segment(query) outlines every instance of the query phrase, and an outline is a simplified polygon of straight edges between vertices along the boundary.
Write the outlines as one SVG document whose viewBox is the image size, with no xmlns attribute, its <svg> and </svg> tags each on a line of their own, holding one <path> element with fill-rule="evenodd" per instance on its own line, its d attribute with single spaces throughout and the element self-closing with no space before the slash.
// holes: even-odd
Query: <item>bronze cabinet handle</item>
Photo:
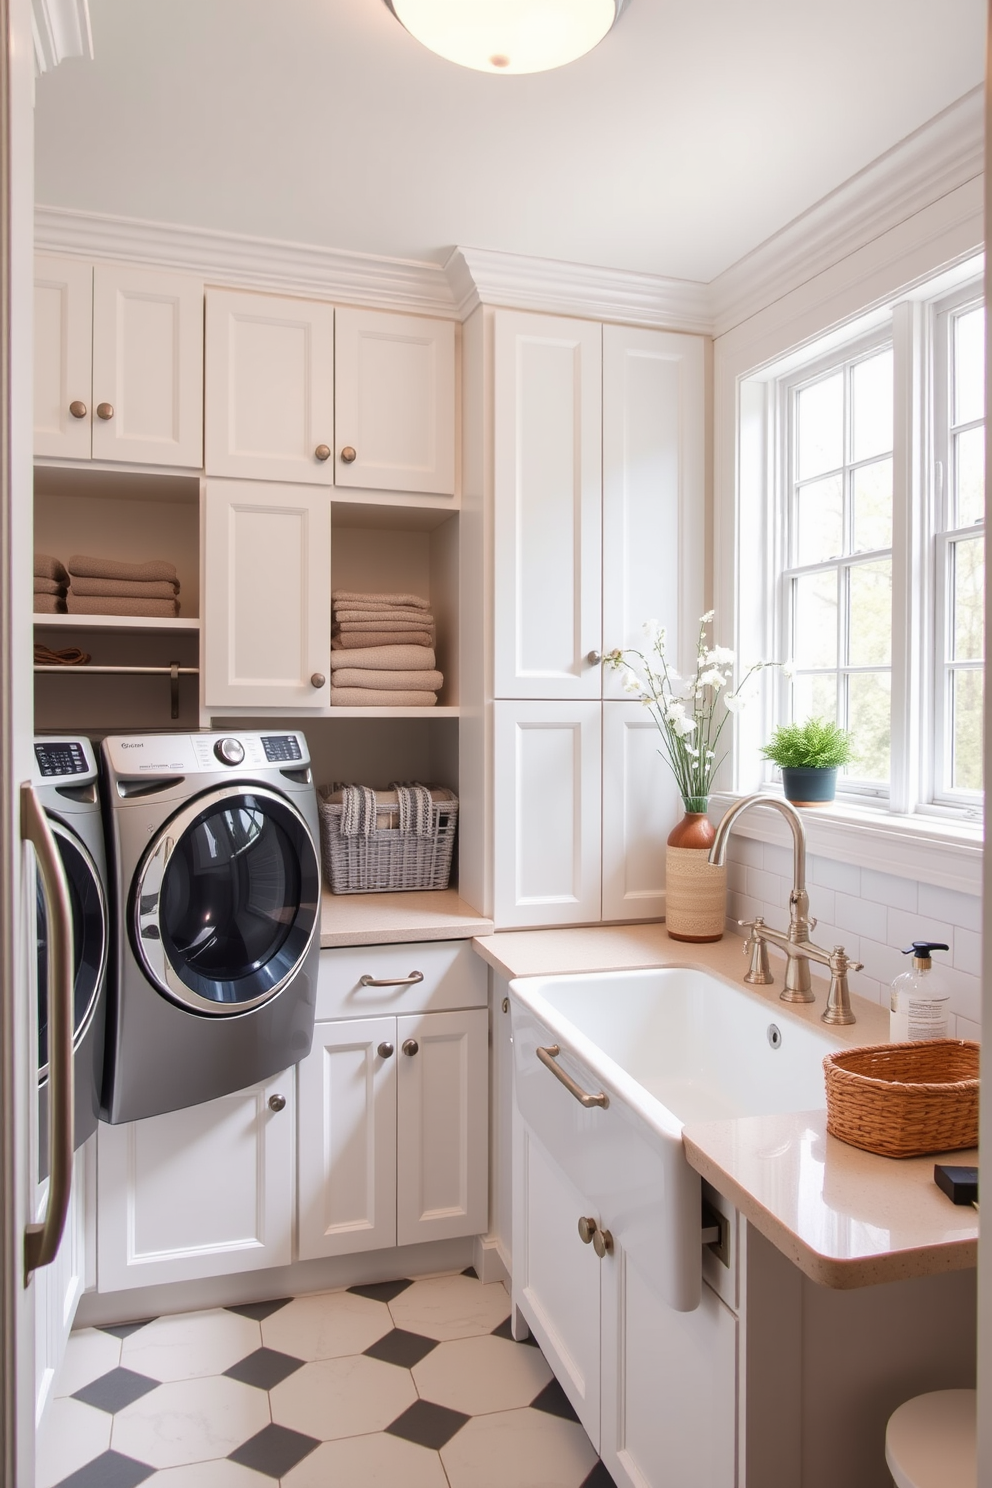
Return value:
<svg viewBox="0 0 992 1488">
<path fill-rule="evenodd" d="M 312 687 L 319 689 L 325 685 L 326 679 L 325 675 L 318 672 L 312 674 L 310 679 Z"/>
<path fill-rule="evenodd" d="M 355 448 L 349 445 L 345 445 L 340 452 L 340 459 L 345 463 L 353 463 L 357 458 L 357 452 Z"/>
<path fill-rule="evenodd" d="M 571 1076 L 557 1065 L 556 1060 L 560 1054 L 560 1047 L 556 1044 L 545 1047 L 538 1047 L 536 1051 L 539 1060 L 585 1108 L 599 1107 L 605 1110 L 609 1104 L 608 1096 L 602 1091 L 594 1094 L 584 1091 Z"/>
<path fill-rule="evenodd" d="M 411 1057 L 416 1055 L 419 1050 L 419 1045 L 417 1040 L 413 1038 L 409 1038 L 402 1043 L 402 1050 L 404 1054 Z"/>
<path fill-rule="evenodd" d="M 366 987 L 383 988 L 416 985 L 424 980 L 424 973 L 414 970 L 405 978 L 389 978 L 377 979 L 368 974 L 362 976 L 359 980 L 359 986 Z"/>
<path fill-rule="evenodd" d="M 114 408 L 112 404 L 108 402 L 102 402 L 97 405 L 97 414 L 99 418 L 105 421 L 111 420 L 114 416 Z"/>
<path fill-rule="evenodd" d="M 69 406 L 69 411 L 72 417 L 76 419 L 82 419 L 86 417 L 88 411 L 86 403 L 80 400 L 73 400 Z"/>
<path fill-rule="evenodd" d="M 276 1093 L 270 1097 L 268 1103 L 269 1107 L 272 1111 L 277 1113 L 282 1111 L 286 1105 L 286 1099 L 282 1094 Z"/>
<path fill-rule="evenodd" d="M 331 451 L 328 445 L 321 443 L 316 446 L 314 453 L 316 459 L 321 462 L 325 461 L 330 457 Z"/>
</svg>

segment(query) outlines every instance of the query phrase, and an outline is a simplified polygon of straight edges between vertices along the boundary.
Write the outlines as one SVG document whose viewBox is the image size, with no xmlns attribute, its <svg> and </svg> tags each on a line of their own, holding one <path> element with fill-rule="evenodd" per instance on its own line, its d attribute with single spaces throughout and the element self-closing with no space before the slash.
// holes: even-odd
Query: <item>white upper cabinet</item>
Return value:
<svg viewBox="0 0 992 1488">
<path fill-rule="evenodd" d="M 501 311 L 495 317 L 494 428 L 495 690 L 496 698 L 575 699 L 600 697 L 600 666 L 588 658 L 601 647 L 601 411 L 602 329 L 596 323 Z"/>
<path fill-rule="evenodd" d="M 38 456 L 196 469 L 203 464 L 203 284 L 185 276 L 43 256 L 36 259 L 34 400 L 35 404 L 35 452 Z"/>
<path fill-rule="evenodd" d="M 332 306 L 313 301 L 212 289 L 206 295 L 205 469 L 207 474 L 330 485 L 333 478 L 334 311 Z"/>
<path fill-rule="evenodd" d="M 334 479 L 338 485 L 358 488 L 441 495 L 455 494 L 455 326 L 451 321 L 357 309 L 336 310 L 335 462 Z"/>
</svg>

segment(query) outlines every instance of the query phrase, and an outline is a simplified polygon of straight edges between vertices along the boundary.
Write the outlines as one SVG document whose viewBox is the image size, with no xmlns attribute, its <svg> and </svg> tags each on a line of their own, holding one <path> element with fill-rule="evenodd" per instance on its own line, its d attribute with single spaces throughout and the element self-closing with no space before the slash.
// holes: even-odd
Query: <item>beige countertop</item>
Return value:
<svg viewBox="0 0 992 1488">
<path fill-rule="evenodd" d="M 977 1263 L 978 1216 L 971 1207 L 955 1207 L 933 1183 L 933 1166 L 941 1155 L 899 1161 L 861 1152 L 825 1134 L 826 1112 L 818 1111 L 688 1124 L 682 1136 L 690 1165 L 740 1209 L 740 1213 L 813 1280 L 842 1290 L 890 1280 L 974 1267 Z M 670 941 L 662 923 L 644 925 L 499 933 L 475 940 L 476 951 L 504 978 L 668 965 L 695 966 L 740 982 L 746 969 L 742 938 L 729 935 L 716 944 L 694 945 Z M 771 950 L 775 986 L 747 990 L 766 999 L 780 1017 L 797 1018 L 821 1030 L 827 983 L 814 972 L 815 1005 L 784 1005 L 780 1000 L 784 959 Z M 852 995 L 856 1024 L 828 1031 L 847 1046 L 888 1041 L 888 1012 L 879 1006 Z M 978 1161 L 973 1150 L 945 1155 L 944 1160 L 968 1166 Z"/>
<path fill-rule="evenodd" d="M 493 924 L 458 897 L 457 890 L 415 891 L 374 894 L 336 895 L 325 889 L 322 894 L 320 948 L 469 938 L 491 935 Z"/>
</svg>

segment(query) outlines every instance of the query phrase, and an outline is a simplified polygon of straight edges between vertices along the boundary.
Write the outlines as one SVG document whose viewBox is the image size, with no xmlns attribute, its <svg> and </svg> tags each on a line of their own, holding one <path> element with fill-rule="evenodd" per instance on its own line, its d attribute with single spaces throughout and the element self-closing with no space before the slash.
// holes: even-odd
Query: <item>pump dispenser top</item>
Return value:
<svg viewBox="0 0 992 1488">
<path fill-rule="evenodd" d="M 895 978 L 891 985 L 890 1006 L 890 1042 L 914 1041 L 947 1037 L 949 992 L 941 986 L 939 978 L 932 971 L 932 951 L 948 951 L 948 944 L 919 940 L 904 950 L 903 954 L 913 956 L 912 969 Z"/>
</svg>

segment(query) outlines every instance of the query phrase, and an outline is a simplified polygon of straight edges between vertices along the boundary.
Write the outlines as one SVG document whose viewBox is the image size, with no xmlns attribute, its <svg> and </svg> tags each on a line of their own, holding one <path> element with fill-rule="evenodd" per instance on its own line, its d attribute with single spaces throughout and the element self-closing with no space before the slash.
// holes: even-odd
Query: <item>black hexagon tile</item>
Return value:
<svg viewBox="0 0 992 1488">
<path fill-rule="evenodd" d="M 394 1328 L 366 1349 L 364 1354 L 375 1359 L 409 1369 L 418 1363 L 438 1345 L 436 1340 L 406 1330 Z"/>
<path fill-rule="evenodd" d="M 532 1408 L 567 1420 L 578 1421 L 577 1415 L 557 1379 L 552 1378 L 531 1403 Z"/>
<path fill-rule="evenodd" d="M 259 1302 L 227 1306 L 226 1310 L 255 1321 L 262 1321 L 287 1305 L 293 1299 L 287 1297 Z"/>
<path fill-rule="evenodd" d="M 55 1488 L 136 1488 L 154 1473 L 155 1468 L 109 1449 L 61 1481 Z"/>
<path fill-rule="evenodd" d="M 224 1371 L 226 1376 L 263 1390 L 269 1390 L 300 1368 L 304 1361 L 279 1351 L 262 1346 Z"/>
<path fill-rule="evenodd" d="M 492 1335 L 509 1341 L 518 1342 L 534 1347 L 539 1347 L 538 1342 L 530 1331 L 524 1340 L 514 1340 L 511 1329 L 511 1317 L 509 1316 L 492 1330 Z"/>
<path fill-rule="evenodd" d="M 318 1439 L 276 1424 L 270 1424 L 229 1454 L 230 1460 L 273 1478 L 281 1478 L 307 1456 L 320 1444 Z"/>
<path fill-rule="evenodd" d="M 409 1279 L 352 1286 L 347 1289 L 350 1293 L 372 1300 L 389 1303 L 413 1284 Z"/>
<path fill-rule="evenodd" d="M 616 1488 L 614 1481 L 602 1462 L 598 1461 L 582 1483 L 581 1488 Z"/>
<path fill-rule="evenodd" d="M 387 1432 L 421 1446 L 437 1450 L 444 1446 L 471 1417 L 465 1414 L 424 1400 L 418 1400 L 386 1428 Z"/>
<path fill-rule="evenodd" d="M 158 1387 L 159 1381 L 123 1367 L 117 1367 L 74 1392 L 73 1398 L 108 1413 L 115 1413 Z"/>
<path fill-rule="evenodd" d="M 157 1319 L 153 1317 L 114 1325 L 94 1325 L 101 1331 L 107 1333 L 120 1339 L 124 1339 Z"/>
</svg>

